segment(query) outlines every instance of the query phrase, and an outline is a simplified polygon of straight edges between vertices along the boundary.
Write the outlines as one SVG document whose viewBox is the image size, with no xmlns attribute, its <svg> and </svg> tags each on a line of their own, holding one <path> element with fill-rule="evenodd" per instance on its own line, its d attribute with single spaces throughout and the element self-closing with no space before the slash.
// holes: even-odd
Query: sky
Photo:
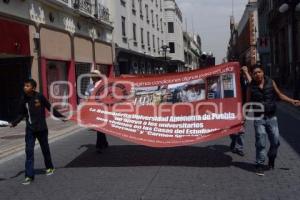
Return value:
<svg viewBox="0 0 300 200">
<path fill-rule="evenodd" d="M 229 39 L 230 33 L 230 26 L 229 28 L 230 17 L 232 14 L 232 0 L 176 0 L 177 3 L 181 10 L 183 14 L 184 26 L 184 31 L 186 28 L 185 21 L 187 21 L 188 27 L 188 31 L 193 31 L 199 34 L 201 38 L 202 42 L 202 51 L 208 52 L 211 51 L 216 57 L 216 64 L 221 63 L 223 58 L 226 57 L 227 47 Z M 239 21 L 243 14 L 246 5 L 249 0 L 234 0 L 234 15 L 236 23 Z"/>
</svg>

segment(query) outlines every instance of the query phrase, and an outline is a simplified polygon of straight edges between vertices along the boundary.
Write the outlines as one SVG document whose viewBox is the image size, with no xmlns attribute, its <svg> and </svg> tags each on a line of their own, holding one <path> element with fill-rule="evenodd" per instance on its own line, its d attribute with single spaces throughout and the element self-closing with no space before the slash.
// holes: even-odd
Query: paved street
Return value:
<svg viewBox="0 0 300 200">
<path fill-rule="evenodd" d="M 18 152 L 23 152 L 25 145 L 24 141 L 25 135 L 25 121 L 22 121 L 17 127 L 13 128 L 0 128 L 0 163 L 7 159 L 12 154 Z M 71 134 L 82 129 L 82 128 L 76 125 L 75 123 L 71 122 L 65 122 L 65 123 L 58 120 L 55 120 L 50 117 L 47 120 L 48 127 L 49 131 L 49 140 L 53 140 L 61 138 Z"/>
<path fill-rule="evenodd" d="M 267 171 L 264 177 L 256 176 L 254 172 L 254 138 L 252 124 L 248 124 L 246 140 L 246 156 L 242 158 L 230 152 L 228 146 L 230 139 L 226 138 L 215 141 L 187 147 L 163 149 L 153 149 L 128 143 L 112 137 L 108 138 L 111 146 L 101 154 L 96 153 L 94 146 L 96 136 L 93 131 L 84 130 L 50 144 L 54 162 L 57 168 L 56 174 L 47 178 L 43 173 L 44 167 L 40 151 L 36 151 L 36 163 L 37 175 L 34 183 L 28 186 L 21 185 L 24 175 L 24 154 L 0 165 L 0 189 L 1 199 L 9 200 L 26 199 L 84 199 L 149 200 L 164 200 L 227 199 L 292 199 L 298 199 L 300 194 L 300 156 L 299 117 L 299 112 L 292 109 L 282 104 L 278 113 L 282 137 L 280 150 L 275 171 Z"/>
</svg>

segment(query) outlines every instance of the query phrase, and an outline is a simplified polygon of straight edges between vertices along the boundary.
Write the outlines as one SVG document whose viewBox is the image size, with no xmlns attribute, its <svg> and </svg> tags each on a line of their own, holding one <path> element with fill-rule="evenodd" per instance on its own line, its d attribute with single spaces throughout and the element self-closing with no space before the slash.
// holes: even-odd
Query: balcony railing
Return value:
<svg viewBox="0 0 300 200">
<path fill-rule="evenodd" d="M 74 8 L 79 10 L 89 15 L 90 15 L 94 14 L 92 12 L 92 4 L 91 0 L 73 0 L 73 6 Z"/>
<path fill-rule="evenodd" d="M 110 22 L 110 16 L 109 9 L 103 5 L 101 3 L 100 5 L 99 3 L 98 8 L 96 12 L 98 15 L 98 19 L 102 20 L 106 22 Z"/>
<path fill-rule="evenodd" d="M 58 0 L 66 4 L 69 4 L 69 0 Z"/>
</svg>

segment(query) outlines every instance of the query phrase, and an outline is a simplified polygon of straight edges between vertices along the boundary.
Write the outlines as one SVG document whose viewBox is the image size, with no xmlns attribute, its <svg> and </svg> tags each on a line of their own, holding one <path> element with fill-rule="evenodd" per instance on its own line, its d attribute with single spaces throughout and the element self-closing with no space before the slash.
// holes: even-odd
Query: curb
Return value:
<svg viewBox="0 0 300 200">
<path fill-rule="evenodd" d="M 0 153 L 2 154 L 0 157 L 0 164 L 1 164 L 8 161 L 13 159 L 21 155 L 25 154 L 25 145 L 26 144 L 22 143 L 9 148 L 3 152 Z M 76 125 L 77 126 L 72 126 L 68 128 L 64 129 L 60 131 L 54 131 L 58 133 L 54 133 L 50 135 L 49 136 L 49 144 L 50 144 L 58 140 L 62 139 L 79 132 L 83 130 L 85 130 L 85 128 L 80 127 Z M 38 146 L 38 141 L 36 141 L 35 150 L 40 148 L 39 144 Z"/>
</svg>

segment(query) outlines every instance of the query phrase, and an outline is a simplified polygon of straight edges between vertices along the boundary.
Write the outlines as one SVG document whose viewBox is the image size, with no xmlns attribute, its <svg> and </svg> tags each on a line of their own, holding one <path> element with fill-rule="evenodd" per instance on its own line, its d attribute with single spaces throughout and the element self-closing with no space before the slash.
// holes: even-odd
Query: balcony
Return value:
<svg viewBox="0 0 300 200">
<path fill-rule="evenodd" d="M 91 0 L 73 0 L 73 5 L 74 9 L 76 9 L 85 14 L 89 16 L 92 16 L 93 15 L 92 8 L 92 4 Z"/>
<path fill-rule="evenodd" d="M 71 4 L 72 4 L 71 0 L 48 0 L 44 2 L 49 3 L 50 3 L 50 2 L 59 6 L 65 6 L 72 7 Z"/>
<path fill-rule="evenodd" d="M 57 0 L 68 5 L 69 4 L 69 0 Z"/>
<path fill-rule="evenodd" d="M 98 14 L 94 16 L 97 18 L 98 18 L 98 19 L 108 23 L 110 23 L 110 16 L 109 9 L 103 5 L 102 4 L 98 4 L 98 8 L 97 6 L 96 11 L 95 13 Z"/>
</svg>

